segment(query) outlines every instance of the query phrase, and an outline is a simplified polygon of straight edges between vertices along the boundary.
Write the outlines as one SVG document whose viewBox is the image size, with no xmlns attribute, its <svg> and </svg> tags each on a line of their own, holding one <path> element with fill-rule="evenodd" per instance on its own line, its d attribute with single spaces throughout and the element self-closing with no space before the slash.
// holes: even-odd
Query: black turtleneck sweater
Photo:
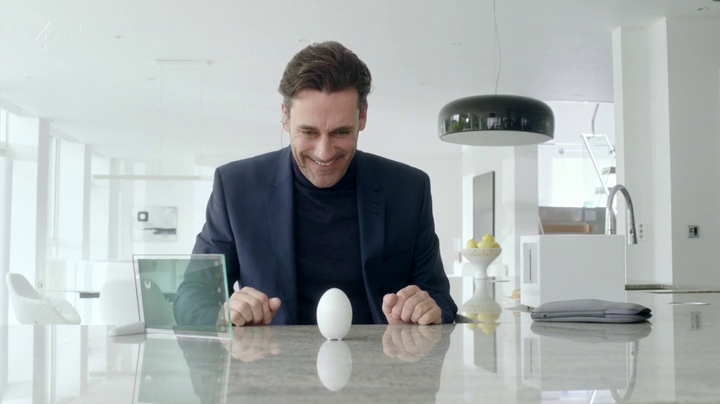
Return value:
<svg viewBox="0 0 720 404">
<path fill-rule="evenodd" d="M 353 313 L 353 324 L 369 324 L 373 323 L 364 283 L 361 265 L 356 182 L 356 162 L 354 157 L 344 177 L 336 184 L 329 188 L 317 188 L 302 174 L 294 158 L 291 156 L 294 176 L 294 229 L 298 300 L 298 321 L 300 325 L 317 324 L 316 315 L 317 304 L 323 293 L 330 288 L 339 288 L 347 295 L 352 305 Z"/>
</svg>

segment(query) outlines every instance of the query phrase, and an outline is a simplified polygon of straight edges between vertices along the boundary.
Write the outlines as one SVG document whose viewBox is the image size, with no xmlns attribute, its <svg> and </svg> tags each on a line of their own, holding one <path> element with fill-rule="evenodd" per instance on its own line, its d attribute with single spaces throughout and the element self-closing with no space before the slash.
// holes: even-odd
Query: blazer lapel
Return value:
<svg viewBox="0 0 720 404">
<path fill-rule="evenodd" d="M 290 324 L 297 324 L 298 319 L 297 302 L 297 291 L 295 261 L 294 240 L 293 183 L 290 150 L 290 146 L 281 153 L 276 172 L 271 180 L 266 200 L 267 213 L 270 225 L 271 242 L 275 265 L 275 274 L 278 281 L 279 292 L 282 303 L 281 310 L 286 310 Z"/>
<path fill-rule="evenodd" d="M 375 322 L 384 323 L 384 315 L 381 311 L 381 302 L 382 296 L 378 295 L 377 287 L 379 279 L 378 269 L 381 263 L 384 245 L 385 198 L 380 188 L 380 184 L 375 174 L 367 164 L 366 158 L 362 152 L 357 151 L 357 195 L 359 228 L 362 268 L 367 295 Z"/>
</svg>

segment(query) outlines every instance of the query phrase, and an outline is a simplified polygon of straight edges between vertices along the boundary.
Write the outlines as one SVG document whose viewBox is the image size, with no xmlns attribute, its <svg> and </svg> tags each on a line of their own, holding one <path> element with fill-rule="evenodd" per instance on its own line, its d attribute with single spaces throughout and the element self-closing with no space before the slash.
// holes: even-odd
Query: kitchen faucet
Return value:
<svg viewBox="0 0 720 404">
<path fill-rule="evenodd" d="M 620 191 L 623 195 L 626 202 L 627 210 L 630 214 L 630 222 L 628 228 L 628 236 L 627 240 L 629 245 L 638 244 L 633 204 L 627 188 L 623 185 L 619 184 L 611 188 L 607 197 L 605 233 L 609 235 L 617 234 L 617 229 L 616 216 L 613 207 L 613 203 L 617 192 Z"/>
</svg>

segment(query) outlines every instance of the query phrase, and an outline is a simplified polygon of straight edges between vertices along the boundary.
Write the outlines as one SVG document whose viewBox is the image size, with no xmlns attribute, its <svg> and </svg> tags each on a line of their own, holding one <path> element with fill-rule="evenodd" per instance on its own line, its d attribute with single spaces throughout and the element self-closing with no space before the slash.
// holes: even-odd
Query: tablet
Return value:
<svg viewBox="0 0 720 404">
<path fill-rule="evenodd" d="M 231 339 L 232 335 L 231 324 L 225 320 L 229 315 L 226 303 L 229 297 L 224 255 L 220 254 L 166 255 L 147 255 L 133 255 L 138 304 L 140 321 L 144 323 L 147 333 L 162 334 L 170 334 L 186 336 Z"/>
</svg>

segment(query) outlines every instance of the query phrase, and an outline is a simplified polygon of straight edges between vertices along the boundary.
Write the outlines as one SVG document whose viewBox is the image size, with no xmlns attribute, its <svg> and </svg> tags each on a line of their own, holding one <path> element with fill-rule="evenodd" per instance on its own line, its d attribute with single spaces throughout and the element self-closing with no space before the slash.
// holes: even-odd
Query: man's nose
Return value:
<svg viewBox="0 0 720 404">
<path fill-rule="evenodd" d="M 331 137 L 327 134 L 322 134 L 317 145 L 316 144 L 315 153 L 316 157 L 323 162 L 328 162 L 332 160 L 335 154 L 331 139 Z"/>
</svg>

